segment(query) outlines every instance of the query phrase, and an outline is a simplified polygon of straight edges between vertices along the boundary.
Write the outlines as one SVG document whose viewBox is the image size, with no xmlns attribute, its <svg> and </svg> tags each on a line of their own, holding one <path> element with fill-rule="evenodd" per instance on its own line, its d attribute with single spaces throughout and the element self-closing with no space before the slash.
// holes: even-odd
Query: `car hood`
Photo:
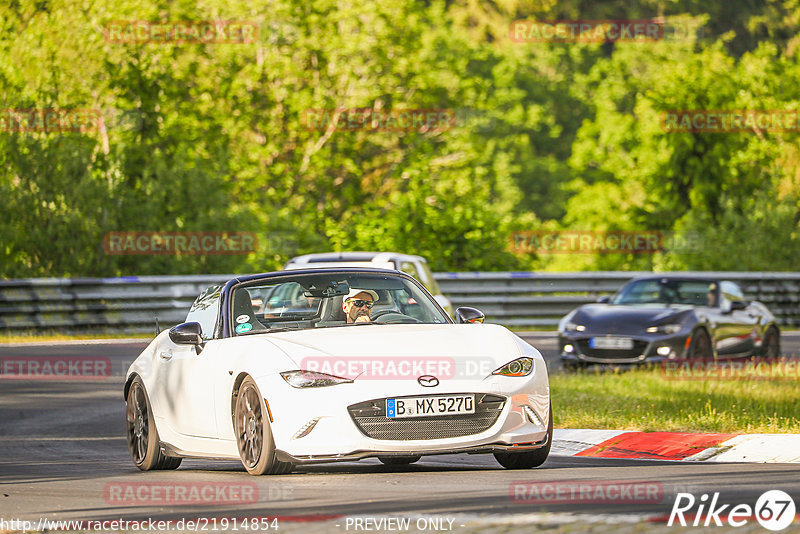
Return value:
<svg viewBox="0 0 800 534">
<path fill-rule="evenodd" d="M 625 334 L 643 333 L 650 326 L 682 321 L 686 314 L 691 313 L 690 309 L 665 305 L 627 305 L 589 304 L 578 309 L 572 319 L 573 323 L 586 325 L 586 333 Z"/>
<path fill-rule="evenodd" d="M 480 367 L 489 372 L 521 356 L 523 352 L 524 342 L 501 325 L 463 324 L 446 324 L 440 325 L 414 324 L 410 325 L 367 325 L 336 327 L 257 335 L 268 340 L 282 350 L 300 368 L 310 368 L 309 361 L 314 361 L 317 365 L 330 359 L 338 361 L 389 359 L 447 359 L 480 362 Z M 538 353 L 533 349 L 528 349 L 527 354 Z"/>
</svg>

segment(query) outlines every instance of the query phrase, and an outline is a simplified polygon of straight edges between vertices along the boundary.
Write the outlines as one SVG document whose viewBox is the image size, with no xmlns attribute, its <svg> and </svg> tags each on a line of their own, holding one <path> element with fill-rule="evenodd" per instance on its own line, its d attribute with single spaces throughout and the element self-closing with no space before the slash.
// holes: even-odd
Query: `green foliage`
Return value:
<svg viewBox="0 0 800 534">
<path fill-rule="evenodd" d="M 643 47 L 638 44 L 620 46 L 612 57 L 598 62 L 588 74 L 589 85 L 593 88 L 597 110 L 593 120 L 585 122 L 574 144 L 571 165 L 577 169 L 597 169 L 602 176 L 576 181 L 577 194 L 570 199 L 564 223 L 573 228 L 582 225 L 597 229 L 618 228 L 701 234 L 704 251 L 680 251 L 681 258 L 670 258 L 672 251 L 653 261 L 658 267 L 704 269 L 726 268 L 747 270 L 755 265 L 769 265 L 768 270 L 792 269 L 785 252 L 797 250 L 797 225 L 798 211 L 796 188 L 781 202 L 781 209 L 771 214 L 778 193 L 775 173 L 795 173 L 796 165 L 783 157 L 787 148 L 796 145 L 797 133 L 748 132 L 736 133 L 677 133 L 666 131 L 661 120 L 666 110 L 792 110 L 797 97 L 786 81 L 797 79 L 797 61 L 783 56 L 776 61 L 776 47 L 766 44 L 735 62 L 719 43 L 696 51 L 691 47 Z M 628 267 L 624 258 L 597 258 L 592 268 Z M 766 239 L 786 246 L 728 246 L 732 243 L 758 242 Z"/>
<path fill-rule="evenodd" d="M 797 270 L 797 260 L 800 256 L 800 226 L 798 218 L 798 197 L 777 199 L 763 192 L 741 202 L 724 202 L 721 213 L 714 221 L 704 212 L 694 212 L 679 223 L 677 235 L 692 245 L 664 257 L 661 268 L 671 270 L 789 271 Z"/>
<path fill-rule="evenodd" d="M 0 109 L 100 109 L 105 120 L 100 128 L 71 132 L 0 132 L 0 194 L 2 198 L 0 277 L 72 276 L 259 271 L 277 268 L 292 255 L 329 250 L 388 250 L 425 255 L 436 270 L 722 268 L 790 269 L 797 250 L 800 188 L 796 133 L 678 134 L 663 131 L 659 117 L 669 109 L 792 109 L 800 96 L 792 2 L 776 0 L 730 12 L 724 3 L 676 2 L 666 9 L 651 0 L 632 3 L 510 0 L 499 3 L 344 0 L 275 0 L 252 6 L 229 0 L 136 1 L 16 0 L 0 7 Z M 693 24 L 709 31 L 700 41 L 593 44 L 512 43 L 507 37 L 509 23 L 516 18 L 639 18 L 674 14 L 693 15 Z M 681 237 L 702 236 L 704 251 L 671 250 L 659 255 L 590 254 L 537 257 L 508 251 L 510 233 L 542 228 L 602 231 L 658 230 Z M 192 232 L 256 232 L 259 249 L 250 255 L 111 255 L 103 250 L 103 236 L 120 231 Z M 259 26 L 258 40 L 249 44 L 116 43 L 105 39 L 102 29 L 112 20 L 193 21 L 215 19 L 249 21 Z M 309 125 L 309 111 L 356 108 L 382 112 L 406 109 L 450 110 L 457 119 L 448 128 L 405 131 L 328 129 Z"/>
</svg>

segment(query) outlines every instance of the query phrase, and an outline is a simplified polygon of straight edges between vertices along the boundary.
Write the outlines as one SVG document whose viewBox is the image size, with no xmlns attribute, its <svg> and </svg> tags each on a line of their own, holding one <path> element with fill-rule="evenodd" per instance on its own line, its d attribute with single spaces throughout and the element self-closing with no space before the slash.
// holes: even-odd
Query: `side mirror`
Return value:
<svg viewBox="0 0 800 534">
<path fill-rule="evenodd" d="M 747 302 L 738 300 L 736 301 L 732 301 L 730 305 L 730 310 L 732 311 L 741 310 L 745 310 L 748 306 Z"/>
<path fill-rule="evenodd" d="M 456 311 L 456 320 L 458 324 L 477 323 L 483 323 L 485 319 L 485 314 L 476 308 L 468 307 L 459 307 Z"/>
<path fill-rule="evenodd" d="M 191 345 L 202 345 L 203 341 L 202 336 L 202 328 L 199 322 L 186 322 L 178 325 L 170 329 L 169 336 L 172 342 L 176 344 Z"/>
<path fill-rule="evenodd" d="M 605 296 L 602 296 L 597 299 L 597 303 L 606 303 L 610 302 L 610 298 L 612 298 L 608 295 L 603 295 Z"/>
</svg>

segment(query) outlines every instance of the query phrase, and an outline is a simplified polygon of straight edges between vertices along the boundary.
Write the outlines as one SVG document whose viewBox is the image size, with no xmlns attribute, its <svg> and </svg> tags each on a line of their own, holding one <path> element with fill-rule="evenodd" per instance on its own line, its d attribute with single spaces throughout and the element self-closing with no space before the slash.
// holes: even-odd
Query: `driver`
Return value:
<svg viewBox="0 0 800 534">
<path fill-rule="evenodd" d="M 707 297 L 707 307 L 716 307 L 717 303 L 716 284 L 712 282 L 709 286 Z"/>
<path fill-rule="evenodd" d="M 371 322 L 370 315 L 374 302 L 378 300 L 378 294 L 372 290 L 355 288 L 351 288 L 348 294 L 343 300 L 342 306 L 348 324 L 354 323 Z"/>
</svg>

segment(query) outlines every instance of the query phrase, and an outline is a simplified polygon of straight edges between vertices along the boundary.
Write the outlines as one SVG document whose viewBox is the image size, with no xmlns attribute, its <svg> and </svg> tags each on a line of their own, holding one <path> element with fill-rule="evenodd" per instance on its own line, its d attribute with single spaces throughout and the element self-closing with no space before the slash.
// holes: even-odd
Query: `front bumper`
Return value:
<svg viewBox="0 0 800 534">
<path fill-rule="evenodd" d="M 622 335 L 608 336 L 601 334 L 593 335 L 582 332 L 578 334 L 561 333 L 559 335 L 560 360 L 565 363 L 637 364 L 646 363 L 654 363 L 685 358 L 688 351 L 689 334 L 679 333 L 672 335 L 664 335 L 654 334 L 645 336 L 641 335 Z M 632 339 L 634 345 L 632 349 L 601 349 L 591 348 L 589 344 L 592 337 L 626 337 Z"/>
<path fill-rule="evenodd" d="M 512 445 L 497 443 L 478 446 L 446 449 L 424 450 L 417 450 L 404 452 L 390 451 L 355 451 L 347 454 L 304 456 L 293 456 L 281 450 L 276 451 L 277 460 L 298 464 L 305 464 L 326 463 L 342 461 L 355 461 L 372 457 L 406 457 L 412 454 L 422 456 L 465 453 L 470 454 L 478 454 L 512 452 L 523 452 L 542 448 L 548 444 L 550 436 L 545 433 L 545 437 L 540 441 L 532 443 L 521 443 Z"/>
<path fill-rule="evenodd" d="M 368 457 L 497 452 L 534 449 L 547 445 L 550 403 L 549 384 L 544 361 L 537 358 L 533 374 L 527 377 L 490 376 L 480 380 L 448 380 L 433 388 L 421 387 L 416 381 L 370 380 L 321 388 L 293 389 L 278 375 L 260 377 L 257 381 L 268 402 L 273 418 L 271 428 L 279 458 L 296 463 L 308 463 L 355 460 Z M 438 439 L 375 439 L 368 436 L 356 423 L 348 408 L 370 400 L 409 396 L 426 396 L 459 393 L 498 395 L 506 400 L 495 422 L 483 431 L 472 434 Z M 312 422 L 314 428 L 304 435 L 303 430 Z"/>
</svg>

